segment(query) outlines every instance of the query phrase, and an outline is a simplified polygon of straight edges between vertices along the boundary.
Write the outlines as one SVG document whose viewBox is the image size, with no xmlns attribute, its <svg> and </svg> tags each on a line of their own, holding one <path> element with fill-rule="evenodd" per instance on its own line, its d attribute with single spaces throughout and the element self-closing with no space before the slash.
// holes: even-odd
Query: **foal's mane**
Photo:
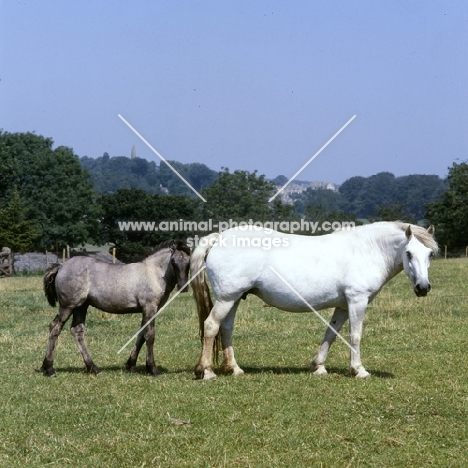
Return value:
<svg viewBox="0 0 468 468">
<path fill-rule="evenodd" d="M 187 244 L 183 241 L 179 239 L 172 239 L 165 241 L 156 246 L 151 252 L 149 256 L 151 256 L 165 249 L 170 248 L 174 249 L 174 252 L 178 250 L 183 252 L 190 256 L 191 252 L 190 249 Z"/>
</svg>

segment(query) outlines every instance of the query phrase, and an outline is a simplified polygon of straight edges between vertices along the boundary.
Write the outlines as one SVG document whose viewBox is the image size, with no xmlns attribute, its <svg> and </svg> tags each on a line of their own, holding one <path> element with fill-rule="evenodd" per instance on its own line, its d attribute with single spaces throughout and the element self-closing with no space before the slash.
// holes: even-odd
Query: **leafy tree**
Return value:
<svg viewBox="0 0 468 468">
<path fill-rule="evenodd" d="M 361 193 L 365 190 L 365 186 L 367 179 L 364 177 L 359 176 L 355 176 L 345 181 L 339 188 L 339 192 L 343 197 L 345 205 L 344 210 L 352 212 L 358 214 L 356 203 Z"/>
<path fill-rule="evenodd" d="M 183 238 L 195 233 L 189 229 L 160 229 L 158 225 L 161 222 L 194 221 L 199 220 L 199 201 L 180 195 L 167 195 L 151 194 L 139 189 L 120 189 L 116 193 L 103 195 L 101 199 L 102 212 L 101 227 L 101 243 L 109 242 L 116 246 L 118 257 L 124 261 L 138 261 L 148 255 L 152 249 L 161 242 L 173 238 Z M 122 221 L 126 222 L 130 221 L 154 223 L 155 230 L 121 230 L 119 225 Z"/>
<path fill-rule="evenodd" d="M 402 204 L 393 203 L 388 205 L 380 205 L 376 210 L 376 217 L 372 220 L 379 221 L 402 221 L 414 224 L 417 222 L 414 218 L 409 212 L 408 207 Z"/>
<path fill-rule="evenodd" d="M 387 212 L 389 207 L 399 205 L 405 208 L 394 214 L 409 216 L 416 220 L 424 219 L 426 205 L 440 198 L 447 188 L 446 181 L 435 175 L 413 175 L 397 177 L 390 173 L 384 172 L 367 178 L 361 177 L 353 177 L 344 182 L 338 190 L 343 197 L 343 210 L 354 213 L 361 218 L 370 218 L 381 217 L 382 213 L 378 214 L 379 207 L 384 207 Z"/>
<path fill-rule="evenodd" d="M 111 157 L 106 153 L 102 157 L 94 159 L 87 157 L 82 157 L 80 161 L 83 167 L 89 172 L 91 181 L 96 191 L 102 193 L 112 193 L 120 189 L 138 188 L 146 191 L 150 193 L 162 193 L 158 166 L 154 163 L 141 158 Z"/>
<path fill-rule="evenodd" d="M 321 205 L 308 205 L 305 210 L 304 215 L 304 219 L 310 222 L 317 223 L 317 230 L 313 233 L 309 232 L 302 232 L 302 234 L 309 235 L 319 235 L 328 234 L 332 231 L 321 229 L 325 222 L 330 223 L 327 225 L 331 228 L 334 222 L 342 223 L 348 221 L 353 222 L 355 226 L 362 224 L 361 222 L 356 219 L 355 215 L 337 210 L 329 210 Z"/>
<path fill-rule="evenodd" d="M 441 200 L 429 204 L 426 216 L 430 223 L 435 225 L 437 238 L 441 244 L 444 244 L 453 249 L 461 249 L 468 245 L 468 162 L 456 163 L 449 169 L 448 180 L 448 189 L 443 195 Z"/>
<path fill-rule="evenodd" d="M 62 146 L 52 150 L 53 140 L 30 133 L 16 133 L 0 132 L 0 173 L 2 174 L 0 186 L 0 203 L 6 206 L 12 195 L 11 187 L 17 187 L 28 219 L 40 227 L 42 235 L 34 244 L 35 249 L 43 249 L 55 247 L 56 243 L 60 246 L 69 245 L 73 246 L 87 241 L 96 232 L 97 222 L 97 208 L 92 187 L 88 180 L 88 175 L 82 168 L 78 158 L 71 149 Z"/>
<path fill-rule="evenodd" d="M 302 214 L 316 206 L 320 206 L 325 212 L 332 212 L 343 211 L 345 204 L 343 196 L 338 192 L 337 192 L 323 188 L 315 189 L 309 188 L 304 192 L 295 196 L 296 199 L 295 204 L 297 213 Z"/>
<path fill-rule="evenodd" d="M 0 210 L 0 247 L 9 247 L 14 252 L 19 252 L 23 253 L 31 249 L 38 237 L 40 237 L 41 232 L 39 228 L 28 216 L 27 211 L 21 198 L 18 189 L 14 187 L 5 207 Z"/>
<path fill-rule="evenodd" d="M 386 205 L 391 204 L 394 197 L 394 186 L 395 176 L 392 174 L 387 172 L 383 172 L 367 178 L 365 185 L 358 195 L 354 205 L 354 210 L 359 213 L 363 218 L 372 217 L 375 213 L 377 208 L 381 205 Z"/>
<path fill-rule="evenodd" d="M 232 219 L 238 222 L 252 220 L 261 222 L 277 219 L 289 219 L 293 214 L 294 207 L 287 207 L 277 198 L 271 203 L 267 202 L 276 192 L 274 184 L 270 181 L 266 180 L 264 175 L 258 176 L 256 170 L 252 173 L 237 170 L 232 173 L 226 168 L 220 172 L 216 181 L 202 192 L 207 201 L 203 207 L 203 215 L 205 219 L 209 218 L 224 221 Z"/>
<path fill-rule="evenodd" d="M 196 163 L 192 163 L 188 165 L 188 169 L 189 181 L 194 188 L 198 191 L 205 187 L 209 186 L 216 180 L 218 176 L 217 172 L 210 169 L 204 164 Z"/>
<path fill-rule="evenodd" d="M 113 193 L 120 189 L 127 189 L 134 188 L 144 190 L 149 193 L 164 193 L 184 195 L 191 197 L 196 196 L 193 192 L 170 167 L 161 162 L 159 166 L 154 163 L 141 158 L 111 157 L 106 153 L 102 157 L 94 159 L 85 156 L 81 158 L 81 164 L 90 174 L 90 178 L 96 191 L 102 193 Z M 174 161 L 169 161 L 172 167 L 198 191 L 203 187 L 210 185 L 217 178 L 217 173 L 203 164 L 197 163 L 185 164 Z"/>
<path fill-rule="evenodd" d="M 415 220 L 420 220 L 424 219 L 426 211 L 426 204 L 439 200 L 448 187 L 447 182 L 443 179 L 436 175 L 409 175 L 395 178 L 394 197 L 394 203 L 399 204 L 404 206 L 407 213 L 411 215 Z"/>
</svg>

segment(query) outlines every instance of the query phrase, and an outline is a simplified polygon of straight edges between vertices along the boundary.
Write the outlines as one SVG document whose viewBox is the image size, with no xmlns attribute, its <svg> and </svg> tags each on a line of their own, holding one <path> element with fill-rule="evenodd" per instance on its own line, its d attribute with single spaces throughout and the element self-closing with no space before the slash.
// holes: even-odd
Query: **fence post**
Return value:
<svg viewBox="0 0 468 468">
<path fill-rule="evenodd" d="M 447 245 L 443 246 L 445 247 L 444 251 L 445 251 L 444 257 L 445 261 L 447 258 Z"/>
<path fill-rule="evenodd" d="M 114 246 L 113 251 L 113 255 L 112 253 L 113 257 L 113 262 L 115 265 L 116 261 L 116 249 Z"/>
</svg>

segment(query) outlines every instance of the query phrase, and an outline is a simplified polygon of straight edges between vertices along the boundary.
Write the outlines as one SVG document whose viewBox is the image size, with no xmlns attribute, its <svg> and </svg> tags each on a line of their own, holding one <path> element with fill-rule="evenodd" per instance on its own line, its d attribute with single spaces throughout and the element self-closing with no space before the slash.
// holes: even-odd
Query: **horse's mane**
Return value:
<svg viewBox="0 0 468 468">
<path fill-rule="evenodd" d="M 393 226 L 399 230 L 405 232 L 409 224 L 411 227 L 411 231 L 415 236 L 423 245 L 432 250 L 435 255 L 439 252 L 439 247 L 433 236 L 423 227 L 409 223 L 406 223 L 399 221 L 392 222 L 384 221 L 383 221 L 365 225 L 356 227 L 356 229 L 361 229 L 365 230 L 370 229 L 376 229 Z"/>
<path fill-rule="evenodd" d="M 403 231 L 407 230 L 408 224 L 410 224 L 412 232 L 415 236 L 423 245 L 432 250 L 435 255 L 439 252 L 439 247 L 433 236 L 427 230 L 427 229 L 418 225 L 396 221 L 394 223 L 397 227 Z"/>
</svg>

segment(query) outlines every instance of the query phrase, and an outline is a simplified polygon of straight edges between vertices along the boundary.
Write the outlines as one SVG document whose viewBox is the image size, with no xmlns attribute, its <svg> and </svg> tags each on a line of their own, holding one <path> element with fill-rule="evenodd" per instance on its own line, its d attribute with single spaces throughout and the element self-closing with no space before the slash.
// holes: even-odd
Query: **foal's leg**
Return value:
<svg viewBox="0 0 468 468">
<path fill-rule="evenodd" d="M 131 372 L 136 372 L 136 364 L 138 357 L 140 351 L 145 341 L 145 334 L 143 329 L 137 336 L 136 342 L 126 363 L 125 366 L 126 369 Z M 140 328 L 143 328 L 146 322 L 145 315 L 143 314 Z"/>
<path fill-rule="evenodd" d="M 144 312 L 143 311 L 142 327 L 150 321 L 150 323 L 139 334 L 137 340 L 127 364 L 128 366 L 130 359 L 132 364 L 134 358 L 135 363 L 143 343 L 142 338 L 146 344 L 146 373 L 155 376 L 160 374 L 160 370 L 156 367 L 154 357 L 154 349 L 155 329 L 154 320 L 151 320 L 157 312 L 157 306 L 149 305 L 146 306 Z"/>
<path fill-rule="evenodd" d="M 159 369 L 155 366 L 154 352 L 155 330 L 154 320 L 145 328 L 145 338 L 147 355 L 146 356 L 146 373 L 153 376 L 157 376 L 161 373 Z"/>
<path fill-rule="evenodd" d="M 327 327 L 325 334 L 318 352 L 310 364 L 310 370 L 315 375 L 325 375 L 328 374 L 324 365 L 330 348 L 336 337 L 336 333 L 329 327 Z M 338 308 L 336 308 L 330 321 L 330 325 L 338 333 L 348 318 L 348 311 Z"/>
<path fill-rule="evenodd" d="M 213 308 L 210 314 L 204 323 L 204 337 L 201 355 L 195 369 L 195 376 L 199 379 L 203 378 L 205 380 L 215 379 L 216 375 L 212 369 L 212 355 L 215 338 L 219 331 L 220 325 L 227 316 L 238 301 L 224 301 L 216 300 Z"/>
<path fill-rule="evenodd" d="M 232 335 L 234 327 L 234 321 L 238 305 L 239 305 L 239 299 L 234 305 L 224 320 L 220 323 L 221 331 L 221 336 L 223 352 L 223 361 L 220 368 L 220 372 L 225 375 L 232 373 L 233 376 L 245 374 L 244 372 L 238 365 L 235 359 L 232 341 Z"/>
<path fill-rule="evenodd" d="M 362 328 L 366 309 L 368 302 L 367 298 L 358 302 L 349 303 L 350 338 L 350 342 L 352 350 L 350 357 L 350 373 L 357 378 L 366 378 L 371 376 L 362 365 L 360 355 L 360 344 L 362 333 Z"/>
<path fill-rule="evenodd" d="M 75 340 L 76 345 L 78 349 L 82 355 L 85 366 L 84 372 L 88 373 L 92 372 L 97 375 L 101 373 L 101 369 L 95 365 L 88 350 L 85 340 L 85 322 L 87 311 L 88 306 L 85 304 L 74 310 L 72 323 L 70 331 L 73 336 Z"/>
<path fill-rule="evenodd" d="M 65 308 L 59 307 L 59 311 L 53 320 L 49 323 L 49 335 L 47 348 L 44 360 L 41 369 L 46 376 L 51 377 L 56 377 L 55 369 L 53 367 L 53 361 L 55 349 L 58 337 L 63 328 L 63 327 L 69 318 L 72 312 L 72 308 Z"/>
</svg>

